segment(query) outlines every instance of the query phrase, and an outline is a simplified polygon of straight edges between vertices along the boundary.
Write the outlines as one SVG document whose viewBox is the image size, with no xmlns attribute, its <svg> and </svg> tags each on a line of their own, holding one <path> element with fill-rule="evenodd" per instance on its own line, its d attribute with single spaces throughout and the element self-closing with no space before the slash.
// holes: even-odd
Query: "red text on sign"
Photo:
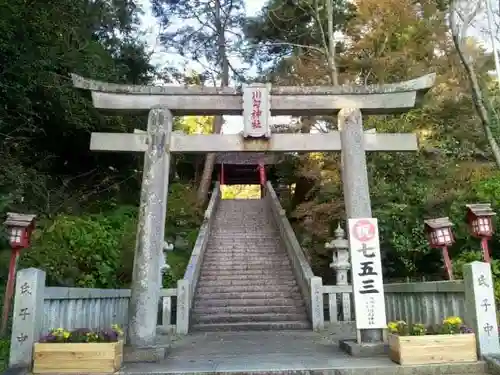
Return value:
<svg viewBox="0 0 500 375">
<path fill-rule="evenodd" d="M 252 94 L 252 105 L 251 120 L 252 128 L 254 129 L 261 128 L 262 126 L 260 119 L 261 115 L 262 115 L 261 106 L 261 99 L 262 95 L 261 91 L 253 91 Z"/>
<path fill-rule="evenodd" d="M 366 242 L 372 240 L 375 236 L 375 227 L 370 221 L 366 220 L 360 220 L 358 221 L 357 221 L 353 228 L 353 232 L 352 234 L 358 241 L 362 242 Z"/>
</svg>

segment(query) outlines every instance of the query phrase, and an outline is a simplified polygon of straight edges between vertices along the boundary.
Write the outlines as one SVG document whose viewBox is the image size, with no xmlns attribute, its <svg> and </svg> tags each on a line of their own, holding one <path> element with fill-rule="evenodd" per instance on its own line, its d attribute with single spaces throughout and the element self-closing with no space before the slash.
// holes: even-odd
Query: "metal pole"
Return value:
<svg viewBox="0 0 500 375">
<path fill-rule="evenodd" d="M 490 263 L 491 261 L 489 249 L 488 244 L 488 239 L 487 237 L 483 237 L 481 240 L 481 247 L 483 252 L 483 256 L 484 262 Z"/>
<path fill-rule="evenodd" d="M 19 256 L 20 250 L 19 248 L 13 248 L 11 251 L 11 255 L 10 260 L 8 277 L 4 299 L 1 327 L 0 328 L 0 335 L 3 337 L 6 333 L 9 315 L 10 313 L 12 297 L 13 297 L 17 265 Z"/>
<path fill-rule="evenodd" d="M 442 254 L 446 270 L 448 277 L 449 280 L 454 280 L 452 265 L 450 257 L 449 258 L 448 248 L 447 246 L 443 246 L 442 249 Z"/>
</svg>

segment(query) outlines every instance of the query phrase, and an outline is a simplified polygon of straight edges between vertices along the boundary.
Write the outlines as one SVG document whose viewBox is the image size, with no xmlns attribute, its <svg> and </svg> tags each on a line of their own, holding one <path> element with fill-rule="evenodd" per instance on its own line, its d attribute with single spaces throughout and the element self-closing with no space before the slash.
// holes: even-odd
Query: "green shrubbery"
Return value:
<svg viewBox="0 0 500 375">
<path fill-rule="evenodd" d="M 35 267 L 43 269 L 47 272 L 48 285 L 99 288 L 113 288 L 128 287 L 131 280 L 137 221 L 137 207 L 129 206 L 118 206 L 99 213 L 76 216 L 64 214 L 57 215 L 51 220 L 46 219 L 41 221 L 33 235 L 33 245 L 21 257 L 21 267 Z M 166 277 L 167 287 L 182 277 L 196 238 L 201 219 L 199 210 L 196 209 L 194 192 L 190 186 L 181 184 L 172 184 L 169 193 L 166 233 L 167 240 L 175 244 L 175 250 L 169 254 L 168 261 L 172 269 Z"/>
</svg>

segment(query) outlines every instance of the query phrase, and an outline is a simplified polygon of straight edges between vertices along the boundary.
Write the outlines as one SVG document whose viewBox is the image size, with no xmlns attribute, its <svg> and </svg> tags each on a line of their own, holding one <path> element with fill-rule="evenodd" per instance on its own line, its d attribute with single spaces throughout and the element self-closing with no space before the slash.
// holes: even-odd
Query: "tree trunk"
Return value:
<svg viewBox="0 0 500 375">
<path fill-rule="evenodd" d="M 221 16 L 221 0 L 215 0 L 215 6 L 214 23 L 217 34 L 218 44 L 218 62 L 217 62 L 221 69 L 221 87 L 225 87 L 229 85 L 229 64 L 226 53 L 226 47 L 225 28 Z M 204 206 L 207 200 L 211 185 L 216 153 L 210 153 L 206 155 L 204 167 L 201 180 L 198 191 L 197 198 L 199 206 Z M 222 130 L 223 120 L 223 116 L 217 116 L 214 118 L 213 133 L 219 134 Z M 231 9 L 228 9 L 226 17 L 230 17 Z"/>
<path fill-rule="evenodd" d="M 291 209 L 293 210 L 300 204 L 306 201 L 308 193 L 314 188 L 315 180 L 311 179 L 304 176 L 299 176 L 296 181 L 295 188 L 293 196 L 291 200 Z M 315 117 L 302 117 L 302 122 L 300 132 L 306 134 L 310 133 L 312 126 L 315 122 Z M 306 153 L 298 154 L 303 157 L 309 155 Z"/>
<path fill-rule="evenodd" d="M 206 156 L 202 175 L 199 187 L 197 197 L 198 203 L 201 207 L 206 203 L 211 185 L 214 166 L 215 162 L 216 154 L 214 153 L 208 153 Z M 222 126 L 223 120 L 223 116 L 217 116 L 214 118 L 213 133 L 220 133 Z"/>
<path fill-rule="evenodd" d="M 325 54 L 327 52 L 330 83 L 334 86 L 339 86 L 337 66 L 335 59 L 336 56 L 334 34 L 333 5 L 333 0 L 326 0 L 325 3 L 327 9 L 328 25 L 327 36 L 321 28 L 321 21 L 318 13 L 317 18 L 318 26 L 321 30 Z M 296 181 L 296 184 L 294 194 L 291 200 L 291 210 L 295 209 L 298 205 L 307 200 L 307 196 L 314 187 L 316 181 L 301 175 Z M 301 133 L 310 133 L 311 129 L 315 122 L 315 117 L 303 117 L 302 122 Z M 317 6 L 315 11 L 319 12 L 319 8 Z"/>
<path fill-rule="evenodd" d="M 328 22 L 328 64 L 330 72 L 330 78 L 332 86 L 338 86 L 339 82 L 338 81 L 338 73 L 335 58 L 336 53 L 334 35 L 333 9 L 333 0 L 327 0 L 326 2 Z"/>
<path fill-rule="evenodd" d="M 493 135 L 491 128 L 489 113 L 485 105 L 480 85 L 472 62 L 468 60 L 463 51 L 460 38 L 460 34 L 455 24 L 453 15 L 451 15 L 452 27 L 452 38 L 459 57 L 464 67 L 471 86 L 472 97 L 474 105 L 481 121 L 486 138 L 490 146 L 497 167 L 500 168 L 500 148 Z"/>
</svg>

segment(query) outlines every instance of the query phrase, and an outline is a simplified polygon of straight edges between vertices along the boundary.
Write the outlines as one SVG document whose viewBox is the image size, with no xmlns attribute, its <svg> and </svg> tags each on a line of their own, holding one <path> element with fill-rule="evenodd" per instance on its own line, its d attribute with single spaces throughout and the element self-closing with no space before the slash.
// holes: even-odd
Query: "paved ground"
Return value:
<svg viewBox="0 0 500 375">
<path fill-rule="evenodd" d="M 175 372 L 204 372 L 259 371 L 275 369 L 303 369 L 336 367 L 340 365 L 353 366 L 352 358 L 339 351 L 338 347 L 328 340 L 317 334 L 310 331 L 297 331 L 273 332 L 266 331 L 262 332 L 243 332 L 199 333 L 191 335 L 172 343 L 172 347 L 166 360 L 157 364 L 126 364 L 123 368 L 124 372 L 137 369 L 153 371 L 164 370 Z M 392 364 L 386 357 L 374 359 L 374 364 Z M 366 360 L 362 360 L 365 365 Z"/>
<path fill-rule="evenodd" d="M 335 343 L 335 337 L 321 335 L 308 331 L 284 331 L 280 332 L 253 332 L 201 333 L 190 335 L 185 338 L 173 342 L 167 359 L 159 363 L 143 363 L 125 364 L 121 372 L 127 374 L 149 374 L 182 373 L 186 374 L 201 373 L 269 372 L 273 371 L 294 372 L 308 374 L 387 374 L 404 375 L 417 373 L 393 363 L 385 356 L 370 358 L 354 358 L 340 351 Z M 455 374 L 460 372 L 449 370 L 447 371 L 433 371 L 428 374 Z"/>
</svg>

